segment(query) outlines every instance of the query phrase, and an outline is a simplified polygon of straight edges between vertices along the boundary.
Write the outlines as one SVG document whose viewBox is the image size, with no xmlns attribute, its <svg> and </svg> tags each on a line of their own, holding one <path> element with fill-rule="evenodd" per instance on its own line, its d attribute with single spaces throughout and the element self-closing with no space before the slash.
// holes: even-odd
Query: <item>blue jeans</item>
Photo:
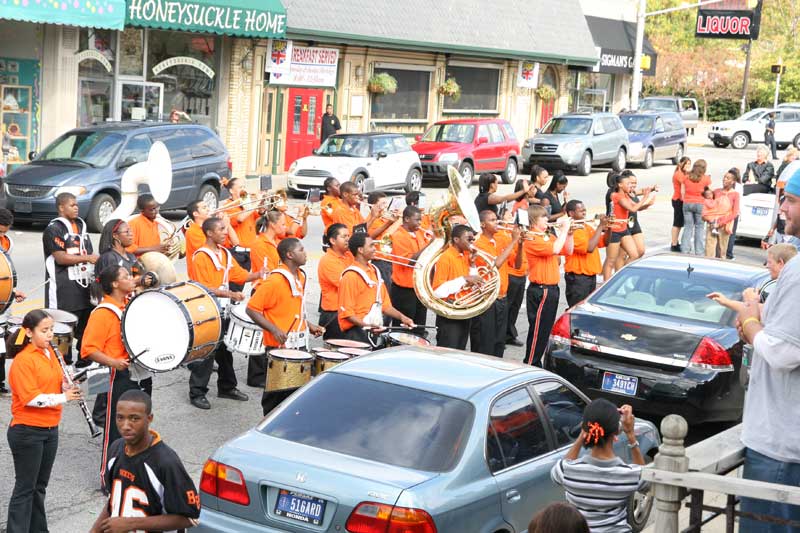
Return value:
<svg viewBox="0 0 800 533">
<path fill-rule="evenodd" d="M 684 223 L 683 233 L 681 239 L 681 252 L 685 254 L 705 255 L 705 223 L 702 219 L 702 203 L 683 203 Z"/>
<path fill-rule="evenodd" d="M 775 460 L 748 448 L 745 452 L 745 460 L 742 478 L 800 487 L 800 463 L 788 463 Z M 786 504 L 764 500 L 748 498 L 741 498 L 741 511 L 750 513 L 768 515 L 781 519 L 792 520 L 800 522 L 800 506 Z M 740 521 L 740 531 L 750 533 L 791 533 L 799 530 L 786 525 L 778 525 L 760 522 L 742 517 Z"/>
</svg>

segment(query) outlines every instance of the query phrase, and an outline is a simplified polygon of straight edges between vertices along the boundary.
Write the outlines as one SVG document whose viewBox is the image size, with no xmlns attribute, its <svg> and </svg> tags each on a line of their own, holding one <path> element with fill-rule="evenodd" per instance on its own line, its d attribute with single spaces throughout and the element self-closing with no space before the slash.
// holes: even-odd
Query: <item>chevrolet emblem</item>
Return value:
<svg viewBox="0 0 800 533">
<path fill-rule="evenodd" d="M 627 333 L 620 335 L 620 337 L 624 340 L 629 341 L 633 341 L 637 339 L 638 338 L 634 335 Z"/>
</svg>

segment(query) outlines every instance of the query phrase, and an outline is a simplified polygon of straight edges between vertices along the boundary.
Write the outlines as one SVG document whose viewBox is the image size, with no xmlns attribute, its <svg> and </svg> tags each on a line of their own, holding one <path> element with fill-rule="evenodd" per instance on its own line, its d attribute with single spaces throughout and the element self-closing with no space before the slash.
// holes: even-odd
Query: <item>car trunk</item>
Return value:
<svg viewBox="0 0 800 533">
<path fill-rule="evenodd" d="M 291 442 L 266 435 L 255 429 L 228 443 L 216 453 L 213 459 L 240 470 L 245 477 L 251 505 L 244 506 L 218 499 L 218 510 L 252 522 L 289 532 L 328 531 L 343 531 L 349 515 L 359 503 L 367 501 L 394 505 L 402 491 L 435 477 L 436 473 L 420 471 L 383 464 Z M 279 498 L 283 498 L 289 509 L 293 501 L 296 510 L 304 511 L 304 501 L 324 506 L 321 513 L 285 513 L 281 517 L 276 508 Z M 312 521 L 307 524 L 286 514 L 294 514 Z M 314 514 L 322 517 L 319 525 L 313 524 Z"/>
</svg>

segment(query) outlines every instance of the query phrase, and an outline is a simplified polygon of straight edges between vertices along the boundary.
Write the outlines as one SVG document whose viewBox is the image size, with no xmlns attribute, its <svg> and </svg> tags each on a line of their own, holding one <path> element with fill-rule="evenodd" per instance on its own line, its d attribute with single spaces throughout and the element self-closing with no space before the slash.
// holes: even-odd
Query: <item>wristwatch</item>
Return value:
<svg viewBox="0 0 800 533">
<path fill-rule="evenodd" d="M 629 442 L 626 443 L 629 449 L 633 449 L 634 448 L 639 447 L 639 443 L 636 439 L 633 443 Z"/>
</svg>

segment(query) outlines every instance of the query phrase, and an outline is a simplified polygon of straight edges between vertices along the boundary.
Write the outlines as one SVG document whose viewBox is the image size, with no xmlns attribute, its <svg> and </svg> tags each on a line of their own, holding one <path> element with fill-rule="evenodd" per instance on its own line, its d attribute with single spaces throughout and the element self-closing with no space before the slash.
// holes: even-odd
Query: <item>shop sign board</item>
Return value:
<svg viewBox="0 0 800 533">
<path fill-rule="evenodd" d="M 521 88 L 530 88 L 534 89 L 538 87 L 539 70 L 540 66 L 538 62 L 528 61 L 520 61 L 518 67 L 517 86 Z"/>
<path fill-rule="evenodd" d="M 634 57 L 633 51 L 618 50 L 601 48 L 599 61 L 594 70 L 595 72 L 618 74 L 629 74 L 633 73 Z M 643 52 L 642 56 L 641 67 L 643 76 L 650 76 L 655 75 L 656 67 L 656 57 Z"/>
<path fill-rule="evenodd" d="M 311 87 L 335 87 L 337 80 L 337 71 L 339 50 L 331 48 L 292 46 L 290 70 L 288 74 L 270 74 L 270 84 L 275 85 L 304 86 Z"/>
<path fill-rule="evenodd" d="M 75 54 L 75 58 L 78 63 L 80 63 L 85 60 L 89 60 L 89 59 L 97 61 L 110 73 L 112 73 L 112 66 L 108 59 L 98 50 L 85 50 Z"/>
<path fill-rule="evenodd" d="M 177 56 L 165 60 L 153 66 L 152 71 L 155 77 L 168 68 L 180 65 L 190 66 L 199 70 L 206 74 L 209 78 L 213 79 L 216 73 L 205 63 L 195 58 L 184 56 Z"/>
<path fill-rule="evenodd" d="M 758 39 L 760 28 L 760 17 L 757 11 L 747 10 L 732 10 L 698 9 L 695 37 L 700 38 L 711 38 L 744 39 L 754 40 Z"/>
</svg>

